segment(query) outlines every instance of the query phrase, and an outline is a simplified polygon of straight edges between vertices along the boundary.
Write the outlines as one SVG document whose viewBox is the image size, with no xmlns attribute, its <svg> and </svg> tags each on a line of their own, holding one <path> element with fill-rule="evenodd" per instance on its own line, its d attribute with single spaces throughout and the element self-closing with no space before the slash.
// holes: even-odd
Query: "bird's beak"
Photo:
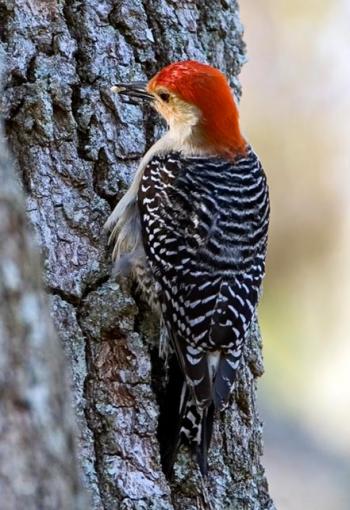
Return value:
<svg viewBox="0 0 350 510">
<path fill-rule="evenodd" d="M 111 87 L 111 91 L 120 95 L 128 97 L 128 99 L 140 99 L 150 101 L 154 99 L 154 96 L 148 92 L 146 88 L 147 86 L 147 82 L 141 82 L 125 83 L 119 83 Z"/>
</svg>

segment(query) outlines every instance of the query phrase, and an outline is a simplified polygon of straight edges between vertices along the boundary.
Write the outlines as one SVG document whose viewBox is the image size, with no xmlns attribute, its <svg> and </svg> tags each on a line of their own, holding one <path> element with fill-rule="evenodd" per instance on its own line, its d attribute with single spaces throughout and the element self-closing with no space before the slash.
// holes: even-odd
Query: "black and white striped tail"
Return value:
<svg viewBox="0 0 350 510">
<path fill-rule="evenodd" d="M 200 468 L 202 475 L 206 476 L 208 469 L 208 464 L 207 457 L 212 435 L 214 415 L 214 405 L 212 404 L 207 408 L 203 409 L 199 409 L 186 383 L 183 384 L 180 406 L 180 418 L 177 436 L 173 444 L 173 449 L 167 452 L 167 463 L 165 467 L 165 472 L 172 473 L 173 466 L 177 452 L 181 444 L 187 445 L 192 451 Z"/>
</svg>

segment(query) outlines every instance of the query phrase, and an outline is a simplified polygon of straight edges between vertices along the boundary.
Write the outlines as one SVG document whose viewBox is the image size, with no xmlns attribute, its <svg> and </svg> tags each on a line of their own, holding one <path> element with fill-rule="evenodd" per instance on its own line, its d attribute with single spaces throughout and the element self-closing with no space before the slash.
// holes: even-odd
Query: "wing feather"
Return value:
<svg viewBox="0 0 350 510">
<path fill-rule="evenodd" d="M 268 195 L 265 177 L 256 156 L 251 150 L 247 158 L 237 164 L 215 158 L 185 158 L 177 154 L 157 156 L 147 165 L 141 183 L 139 194 L 139 203 L 145 251 L 160 289 L 160 298 L 163 316 L 188 384 L 199 407 L 207 408 L 213 400 L 216 408 L 221 408 L 228 399 L 242 351 L 242 343 L 256 306 L 261 282 L 264 272 L 264 261 L 268 220 Z M 208 351 L 221 351 L 218 369 L 214 381 L 208 367 Z"/>
</svg>

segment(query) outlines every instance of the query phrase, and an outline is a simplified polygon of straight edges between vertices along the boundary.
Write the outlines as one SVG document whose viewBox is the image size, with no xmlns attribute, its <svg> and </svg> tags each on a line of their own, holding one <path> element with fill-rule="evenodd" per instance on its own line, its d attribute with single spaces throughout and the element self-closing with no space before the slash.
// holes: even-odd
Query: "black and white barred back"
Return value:
<svg viewBox="0 0 350 510">
<path fill-rule="evenodd" d="M 260 163 L 253 151 L 248 147 L 246 155 L 238 157 L 233 161 L 214 156 L 186 156 L 175 152 L 153 157 L 144 170 L 138 194 L 144 249 L 159 291 L 162 316 L 186 379 L 188 390 L 186 400 L 182 406 L 183 417 L 189 431 L 191 423 L 195 426 L 199 416 L 206 415 L 211 405 L 215 410 L 224 408 L 230 395 L 241 356 L 244 338 L 256 308 L 262 279 L 264 275 L 269 215 L 269 202 L 266 178 Z M 200 444 L 202 431 L 196 427 L 186 435 Z M 188 419 L 189 414 L 197 415 L 197 419 Z"/>
</svg>

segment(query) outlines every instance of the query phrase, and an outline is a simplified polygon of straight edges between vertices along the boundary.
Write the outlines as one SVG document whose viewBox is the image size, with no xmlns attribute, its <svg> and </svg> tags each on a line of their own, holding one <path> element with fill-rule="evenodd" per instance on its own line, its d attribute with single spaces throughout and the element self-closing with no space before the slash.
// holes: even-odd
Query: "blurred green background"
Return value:
<svg viewBox="0 0 350 510">
<path fill-rule="evenodd" d="M 267 271 L 260 311 L 266 372 L 260 384 L 261 411 L 265 422 L 265 463 L 272 493 L 279 510 L 350 510 L 350 139 L 350 1 L 302 0 L 241 0 L 241 9 L 249 60 L 242 72 L 243 97 L 241 103 L 241 120 L 244 132 L 261 158 L 269 179 L 272 213 Z"/>
</svg>

